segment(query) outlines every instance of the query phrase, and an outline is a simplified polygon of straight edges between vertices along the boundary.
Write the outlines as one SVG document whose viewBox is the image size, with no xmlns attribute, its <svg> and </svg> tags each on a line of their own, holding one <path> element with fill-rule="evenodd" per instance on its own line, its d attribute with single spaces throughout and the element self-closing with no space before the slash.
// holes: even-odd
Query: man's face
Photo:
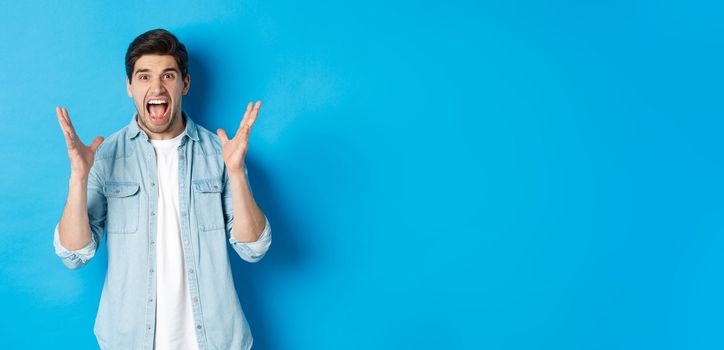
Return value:
<svg viewBox="0 0 724 350">
<path fill-rule="evenodd" d="M 151 139 L 168 139 L 177 136 L 183 131 L 184 125 L 182 118 L 182 95 L 186 95 L 190 86 L 190 78 L 188 74 L 182 80 L 180 70 L 174 57 L 169 55 L 143 55 L 135 63 L 131 80 L 127 80 L 127 88 L 128 96 L 133 98 L 139 116 L 138 121 L 139 127 L 148 133 Z"/>
</svg>

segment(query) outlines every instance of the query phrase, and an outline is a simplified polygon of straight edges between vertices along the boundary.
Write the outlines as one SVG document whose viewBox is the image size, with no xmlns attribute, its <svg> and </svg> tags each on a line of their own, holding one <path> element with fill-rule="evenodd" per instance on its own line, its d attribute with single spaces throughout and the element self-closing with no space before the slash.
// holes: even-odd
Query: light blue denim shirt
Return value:
<svg viewBox="0 0 724 350">
<path fill-rule="evenodd" d="M 156 274 L 156 240 L 158 192 L 155 153 L 146 133 L 138 127 L 135 113 L 129 125 L 110 136 L 97 149 L 88 179 L 87 206 L 92 239 L 87 246 L 77 250 L 67 250 L 59 242 L 57 224 L 54 235 L 54 246 L 56 253 L 67 267 L 74 269 L 84 266 L 94 255 L 105 232 L 108 255 L 108 266 L 93 330 L 102 349 L 153 349 L 155 328 Z M 232 235 L 233 216 L 231 195 L 226 168 L 221 156 L 221 144 L 217 135 L 196 124 L 184 113 L 186 125 L 178 150 L 179 162 L 179 206 L 181 215 L 180 228 L 183 253 L 199 349 L 250 349 L 253 341 L 249 326 L 241 308 L 234 285 L 226 245 L 227 240 L 241 258 L 249 262 L 257 262 L 264 256 L 271 243 L 271 229 L 267 217 L 264 230 L 257 241 L 248 243 L 238 242 Z"/>
</svg>

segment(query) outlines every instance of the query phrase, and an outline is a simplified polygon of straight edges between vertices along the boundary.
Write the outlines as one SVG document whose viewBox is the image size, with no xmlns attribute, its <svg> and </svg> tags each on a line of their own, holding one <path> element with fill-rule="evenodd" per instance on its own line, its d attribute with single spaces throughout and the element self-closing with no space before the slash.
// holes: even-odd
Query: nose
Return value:
<svg viewBox="0 0 724 350">
<path fill-rule="evenodd" d="M 160 77 L 159 77 L 152 79 L 151 86 L 151 93 L 155 96 L 157 96 L 165 92 L 165 88 Z"/>
</svg>

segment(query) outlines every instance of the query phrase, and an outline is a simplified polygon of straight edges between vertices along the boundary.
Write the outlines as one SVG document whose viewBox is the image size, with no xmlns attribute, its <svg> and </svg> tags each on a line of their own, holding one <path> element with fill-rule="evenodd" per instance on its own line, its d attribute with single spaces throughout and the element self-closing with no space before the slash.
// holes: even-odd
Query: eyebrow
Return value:
<svg viewBox="0 0 724 350">
<path fill-rule="evenodd" d="M 165 68 L 161 73 L 166 73 L 164 72 L 172 71 L 180 74 L 180 73 L 179 69 L 172 67 L 167 67 L 169 68 Z M 134 72 L 134 75 L 136 75 L 139 73 L 145 73 L 150 72 L 150 69 L 145 68 L 143 69 L 139 69 Z"/>
</svg>

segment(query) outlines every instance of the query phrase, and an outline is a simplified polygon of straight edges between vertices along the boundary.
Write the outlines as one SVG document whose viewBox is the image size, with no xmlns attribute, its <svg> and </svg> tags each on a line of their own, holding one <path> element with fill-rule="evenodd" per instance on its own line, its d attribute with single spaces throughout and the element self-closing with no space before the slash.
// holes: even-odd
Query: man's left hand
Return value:
<svg viewBox="0 0 724 350">
<path fill-rule="evenodd" d="M 217 134 L 220 138 L 222 143 L 222 157 L 230 174 L 244 174 L 244 161 L 247 151 L 250 132 L 253 125 L 257 117 L 261 105 L 261 101 L 257 101 L 255 105 L 250 101 L 239 127 L 233 138 L 229 140 L 225 131 L 221 128 L 217 129 Z"/>
</svg>

